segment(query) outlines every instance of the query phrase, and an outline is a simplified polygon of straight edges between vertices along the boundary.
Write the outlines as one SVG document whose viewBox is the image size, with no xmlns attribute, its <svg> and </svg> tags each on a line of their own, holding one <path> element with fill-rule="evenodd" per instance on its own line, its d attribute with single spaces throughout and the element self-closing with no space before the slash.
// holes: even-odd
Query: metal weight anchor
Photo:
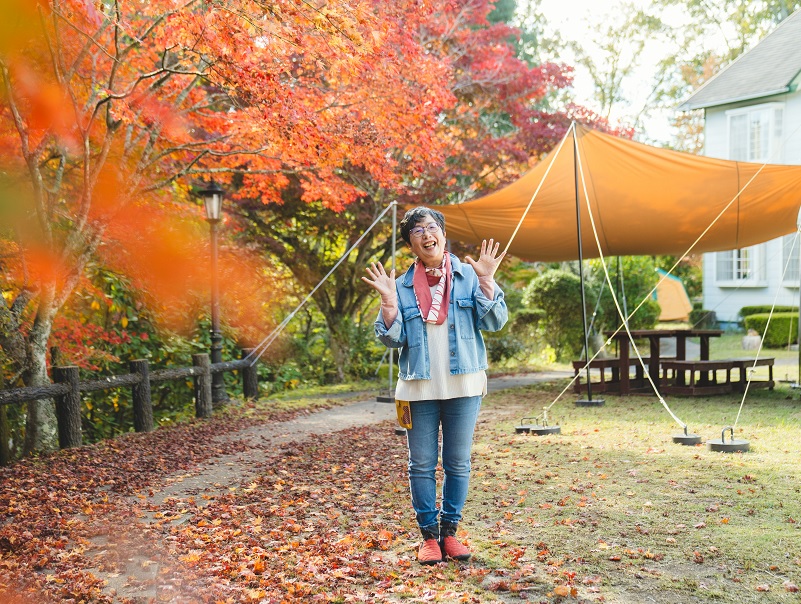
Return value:
<svg viewBox="0 0 801 604">
<path fill-rule="evenodd" d="M 672 439 L 674 443 L 676 443 L 688 446 L 693 446 L 697 445 L 701 443 L 701 436 L 696 434 L 692 434 L 688 433 L 688 429 L 686 423 L 684 426 L 684 434 L 679 434 L 673 435 Z"/>
<path fill-rule="evenodd" d="M 747 452 L 749 449 L 749 442 L 745 440 L 734 439 L 734 429 L 731 425 L 722 429 L 720 441 L 716 439 L 707 441 L 708 450 L 719 452 Z M 731 432 L 731 437 L 728 443 L 725 439 L 725 434 L 727 430 Z"/>
<path fill-rule="evenodd" d="M 516 433 L 532 433 L 536 435 L 559 434 L 561 433 L 561 426 L 548 426 L 547 415 L 547 409 L 544 409 L 542 415 L 542 424 L 524 424 L 525 419 L 537 421 L 540 417 L 523 417 L 521 420 L 521 424 L 515 428 Z"/>
</svg>

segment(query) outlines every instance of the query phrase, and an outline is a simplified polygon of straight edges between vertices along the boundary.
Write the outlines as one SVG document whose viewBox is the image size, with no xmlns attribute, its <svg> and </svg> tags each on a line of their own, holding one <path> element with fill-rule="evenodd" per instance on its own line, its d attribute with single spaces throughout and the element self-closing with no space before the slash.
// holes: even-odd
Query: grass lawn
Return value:
<svg viewBox="0 0 801 604">
<path fill-rule="evenodd" d="M 672 443 L 671 436 L 683 432 L 655 396 L 605 397 L 603 408 L 575 407 L 572 392 L 562 397 L 549 411 L 550 424 L 560 424 L 562 434 L 542 437 L 514 432 L 522 417 L 536 416 L 552 402 L 568 381 L 493 393 L 485 399 L 476 434 L 471 489 L 460 534 L 476 553 L 469 563 L 420 567 L 414 560 L 418 538 L 409 506 L 402 441 L 363 431 L 351 444 L 349 435 L 340 435 L 337 442 L 345 451 L 364 446 L 393 463 L 386 473 L 359 482 L 360 490 L 378 495 L 369 511 L 363 508 L 359 517 L 339 516 L 342 543 L 358 522 L 365 544 L 393 532 L 395 536 L 377 551 L 366 546 L 363 554 L 374 556 L 363 576 L 332 584 L 331 601 L 434 602 L 611 602 L 621 604 L 758 603 L 801 602 L 801 473 L 798 438 L 801 421 L 801 393 L 780 382 L 773 391 L 759 390 L 706 398 L 666 397 L 665 402 L 676 415 L 705 440 L 720 438 L 722 429 L 736 423 L 736 438 L 749 441 L 750 452 L 730 454 L 710 452 L 706 446 L 687 447 Z M 711 341 L 711 358 L 751 357 L 757 352 L 742 350 L 740 333 L 727 333 Z M 797 351 L 766 349 L 759 354 L 776 358 L 774 379 L 796 381 Z M 303 482 L 326 484 L 325 468 L 310 465 Z M 341 490 L 339 504 L 347 509 L 348 493 Z M 339 464 L 337 451 L 329 450 L 330 463 Z M 304 457 L 318 452 L 302 449 Z M 358 500 L 349 509 L 361 509 Z"/>
<path fill-rule="evenodd" d="M 561 435 L 543 437 L 514 433 L 521 417 L 538 414 L 561 390 L 553 385 L 492 394 L 486 399 L 476 439 L 472 493 L 466 514 L 473 546 L 478 550 L 477 563 L 495 569 L 482 584 L 507 602 L 526 597 L 535 601 L 599 601 L 629 603 L 738 602 L 798 602 L 797 585 L 801 584 L 801 470 L 798 447 L 801 406 L 798 393 L 785 386 L 750 394 L 743 406 L 735 437 L 750 442 L 751 451 L 744 454 L 713 453 L 704 446 L 688 447 L 671 443 L 671 435 L 682 432 L 655 397 L 606 397 L 604 407 L 575 407 L 572 395 L 557 402 L 549 413 L 563 429 Z M 674 413 L 705 439 L 720 438 L 721 428 L 733 424 L 740 405 L 740 395 L 705 398 L 674 398 L 667 401 Z"/>
</svg>

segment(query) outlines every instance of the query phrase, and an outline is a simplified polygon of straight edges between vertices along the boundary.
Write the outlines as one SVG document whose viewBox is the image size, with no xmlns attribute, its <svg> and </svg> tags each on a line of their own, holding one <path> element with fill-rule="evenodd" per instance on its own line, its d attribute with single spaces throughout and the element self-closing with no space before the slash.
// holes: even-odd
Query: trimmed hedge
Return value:
<svg viewBox="0 0 801 604">
<path fill-rule="evenodd" d="M 778 313 L 774 312 L 766 335 L 765 330 L 770 314 L 766 313 L 755 314 L 745 317 L 744 322 L 745 329 L 752 329 L 759 333 L 763 338 L 763 343 L 766 348 L 782 348 L 797 341 L 798 327 L 798 316 L 797 312 L 784 312 Z"/>
<path fill-rule="evenodd" d="M 798 314 L 798 307 L 788 306 L 779 306 L 773 307 L 770 305 L 754 305 L 752 306 L 743 306 L 739 312 L 739 315 L 743 318 L 756 314 L 766 314 L 770 313 L 772 308 L 774 313 L 794 313 Z"/>
</svg>

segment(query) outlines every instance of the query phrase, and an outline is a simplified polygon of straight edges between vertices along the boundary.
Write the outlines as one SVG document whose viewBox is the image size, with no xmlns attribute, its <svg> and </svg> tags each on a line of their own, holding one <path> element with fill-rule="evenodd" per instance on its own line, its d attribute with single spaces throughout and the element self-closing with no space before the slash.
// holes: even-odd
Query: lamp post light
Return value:
<svg viewBox="0 0 801 604">
<path fill-rule="evenodd" d="M 206 214 L 206 218 L 210 226 L 211 248 L 211 342 L 210 355 L 212 364 L 222 362 L 222 336 L 220 330 L 218 260 L 218 225 L 221 219 L 224 192 L 216 182 L 212 181 L 208 187 L 198 192 L 203 198 Z M 221 371 L 212 375 L 212 403 L 219 403 L 229 400 L 225 390 L 224 375 Z"/>
</svg>

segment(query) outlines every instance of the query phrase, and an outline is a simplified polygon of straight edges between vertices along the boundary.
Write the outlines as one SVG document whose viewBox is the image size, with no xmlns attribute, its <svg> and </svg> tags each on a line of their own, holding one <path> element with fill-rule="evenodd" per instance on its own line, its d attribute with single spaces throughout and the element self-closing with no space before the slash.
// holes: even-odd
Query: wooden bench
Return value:
<svg viewBox="0 0 801 604">
<path fill-rule="evenodd" d="M 590 364 L 590 369 L 599 369 L 600 381 L 592 383 L 593 392 L 620 392 L 620 383 L 621 361 L 617 356 L 611 358 L 595 358 Z M 586 360 L 572 360 L 574 374 L 577 378 L 574 384 L 574 393 L 587 393 L 587 385 L 580 380 L 585 373 Z M 635 370 L 634 382 L 635 386 L 652 388 L 645 382 L 644 373 L 640 362 L 636 357 L 629 359 L 629 372 L 633 366 Z M 650 364 L 650 357 L 643 357 L 642 360 L 646 367 Z M 608 377 L 606 370 L 611 370 Z M 657 383 L 657 376 L 652 376 Z"/>
<path fill-rule="evenodd" d="M 597 358 L 591 361 L 589 365 L 590 369 L 598 369 L 600 373 L 600 382 L 592 382 L 592 389 L 597 392 L 605 392 L 619 390 L 621 359 L 616 358 Z M 585 367 L 588 361 L 583 360 L 576 360 L 572 362 L 574 372 L 574 376 L 578 376 L 574 384 L 574 393 L 581 393 L 587 391 L 587 385 L 581 382 L 581 377 L 586 371 Z M 606 371 L 610 369 L 610 375 L 608 380 Z"/>
<path fill-rule="evenodd" d="M 731 372 L 735 365 L 733 360 L 664 360 L 661 365 L 666 382 L 664 388 L 664 392 L 668 393 L 690 395 L 703 395 L 727 393 L 732 391 Z M 717 381 L 717 371 L 725 371 L 725 381 Z M 668 378 L 668 372 L 672 372 L 672 376 Z"/>
<path fill-rule="evenodd" d="M 632 386 L 636 394 L 638 390 L 644 393 L 653 393 L 653 388 L 645 377 L 645 373 L 643 369 L 643 364 L 650 372 L 651 356 L 644 356 L 641 363 L 637 357 L 630 358 L 630 366 L 634 367 L 634 375 L 631 380 Z M 661 389 L 660 368 L 658 367 L 655 372 L 650 374 L 652 380 L 657 387 Z M 660 357 L 659 363 L 661 364 L 662 360 L 666 360 L 675 359 L 675 357 Z"/>
<path fill-rule="evenodd" d="M 746 372 L 756 366 L 768 366 L 768 380 L 752 380 L 750 384 L 749 388 L 766 388 L 773 389 L 775 384 L 773 377 L 774 358 L 761 358 L 757 359 L 749 358 L 735 358 L 730 360 L 733 364 L 733 369 L 739 369 L 739 381 L 733 382 L 733 387 L 739 391 L 744 392 L 748 381 Z"/>
</svg>

